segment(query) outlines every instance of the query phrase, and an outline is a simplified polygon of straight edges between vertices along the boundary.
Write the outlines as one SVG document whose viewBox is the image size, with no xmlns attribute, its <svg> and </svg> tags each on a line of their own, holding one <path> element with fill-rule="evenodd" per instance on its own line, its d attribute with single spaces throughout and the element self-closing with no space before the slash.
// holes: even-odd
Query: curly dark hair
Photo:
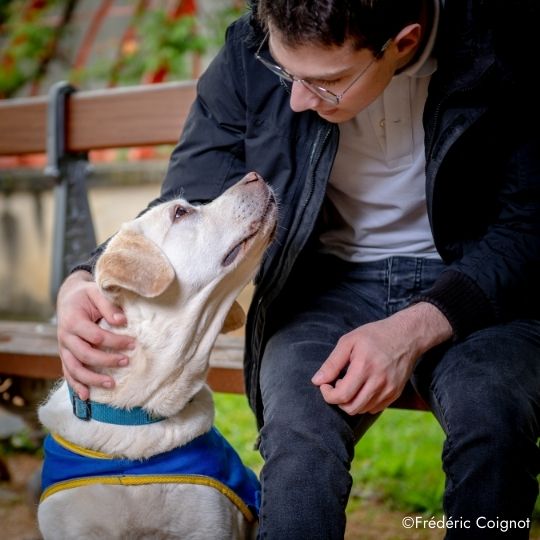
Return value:
<svg viewBox="0 0 540 540">
<path fill-rule="evenodd" d="M 257 0 L 255 14 L 259 22 L 265 29 L 269 26 L 276 29 L 288 45 L 294 47 L 308 42 L 330 47 L 343 45 L 350 37 L 356 49 L 367 48 L 375 52 L 379 51 L 385 42 L 396 35 L 407 25 L 419 21 L 424 0 Z"/>
</svg>

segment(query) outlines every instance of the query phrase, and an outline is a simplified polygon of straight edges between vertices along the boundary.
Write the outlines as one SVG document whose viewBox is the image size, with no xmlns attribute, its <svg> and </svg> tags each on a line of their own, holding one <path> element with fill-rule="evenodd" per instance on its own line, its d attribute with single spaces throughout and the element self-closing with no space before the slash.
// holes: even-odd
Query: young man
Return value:
<svg viewBox="0 0 540 540">
<path fill-rule="evenodd" d="M 534 2 L 462 0 L 384 0 L 349 2 L 334 0 L 263 0 L 228 30 L 226 44 L 199 82 L 198 95 L 180 142 L 174 151 L 160 201 L 181 191 L 190 201 L 210 201 L 249 170 L 257 170 L 275 187 L 281 206 L 279 234 L 260 271 L 246 331 L 246 387 L 261 430 L 261 452 L 264 458 L 260 537 L 281 540 L 343 538 L 350 485 L 349 467 L 356 443 L 382 410 L 398 397 L 409 379 L 428 403 L 447 434 L 442 460 L 447 477 L 444 505 L 447 517 L 464 525 L 448 529 L 447 538 L 527 538 L 528 528 L 487 527 L 488 520 L 528 520 L 537 495 L 540 382 L 540 145 L 537 130 L 538 110 L 527 58 L 534 45 L 539 11 Z M 121 352 L 130 340 L 101 331 L 93 322 L 102 317 L 121 324 L 123 316 L 95 291 L 88 264 L 68 278 L 60 291 L 58 303 L 59 340 L 66 378 L 84 399 L 89 385 L 114 385 L 108 377 L 93 372 L 91 367 L 126 362 Z"/>
</svg>

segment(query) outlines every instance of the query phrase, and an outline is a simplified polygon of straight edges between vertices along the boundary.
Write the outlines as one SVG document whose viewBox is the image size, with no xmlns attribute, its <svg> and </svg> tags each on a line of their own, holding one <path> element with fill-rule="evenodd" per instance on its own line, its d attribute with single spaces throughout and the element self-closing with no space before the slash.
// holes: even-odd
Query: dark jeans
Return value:
<svg viewBox="0 0 540 540">
<path fill-rule="evenodd" d="M 351 264 L 329 256 L 319 256 L 300 269 L 286 292 L 289 310 L 269 340 L 262 363 L 261 386 L 265 422 L 261 432 L 261 450 L 265 463 L 261 474 L 262 500 L 259 537 L 280 540 L 342 539 L 345 531 L 345 510 L 351 487 L 350 467 L 356 443 L 376 419 L 374 415 L 349 416 L 336 407 L 328 405 L 310 380 L 342 335 L 365 323 L 383 318 L 406 306 L 419 291 L 428 287 L 444 267 L 441 262 L 407 257 L 396 257 L 375 263 Z M 447 518 L 470 520 L 471 529 L 448 529 L 447 538 L 528 538 L 528 530 L 514 529 L 504 533 L 492 528 L 477 528 L 477 518 L 524 520 L 530 516 L 538 493 L 537 476 L 540 471 L 540 458 L 538 450 L 540 390 L 540 322 L 520 320 L 476 332 L 464 340 L 434 349 L 417 364 L 413 381 L 419 391 L 430 404 L 446 435 L 442 462 L 447 476 L 444 505 Z"/>
</svg>

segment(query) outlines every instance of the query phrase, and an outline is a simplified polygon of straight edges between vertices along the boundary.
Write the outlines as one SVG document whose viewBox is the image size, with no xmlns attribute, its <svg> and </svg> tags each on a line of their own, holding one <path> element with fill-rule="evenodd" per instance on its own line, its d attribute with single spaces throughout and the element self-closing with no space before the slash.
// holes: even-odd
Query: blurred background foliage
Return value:
<svg viewBox="0 0 540 540">
<path fill-rule="evenodd" d="M 56 80 L 65 79 L 84 88 L 94 88 L 160 82 L 198 77 L 208 61 L 223 41 L 225 27 L 247 8 L 243 1 L 225 0 L 0 0 L 0 98 L 6 98 L 42 94 Z"/>
</svg>

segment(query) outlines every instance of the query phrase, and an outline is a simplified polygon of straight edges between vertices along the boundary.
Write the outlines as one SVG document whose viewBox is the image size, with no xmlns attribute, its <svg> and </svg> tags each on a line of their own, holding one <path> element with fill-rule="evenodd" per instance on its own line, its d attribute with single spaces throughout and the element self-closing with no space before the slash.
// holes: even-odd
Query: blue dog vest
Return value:
<svg viewBox="0 0 540 540">
<path fill-rule="evenodd" d="M 243 465 L 237 453 L 215 427 L 186 445 L 144 460 L 133 460 L 118 458 L 83 448 L 68 442 L 57 435 L 47 435 L 44 444 L 45 457 L 42 475 L 42 492 L 41 501 L 62 490 L 93 484 L 141 485 L 159 483 L 174 483 L 204 485 L 213 487 L 230 499 L 250 522 L 257 519 L 260 503 L 260 484 L 255 474 Z"/>
</svg>

